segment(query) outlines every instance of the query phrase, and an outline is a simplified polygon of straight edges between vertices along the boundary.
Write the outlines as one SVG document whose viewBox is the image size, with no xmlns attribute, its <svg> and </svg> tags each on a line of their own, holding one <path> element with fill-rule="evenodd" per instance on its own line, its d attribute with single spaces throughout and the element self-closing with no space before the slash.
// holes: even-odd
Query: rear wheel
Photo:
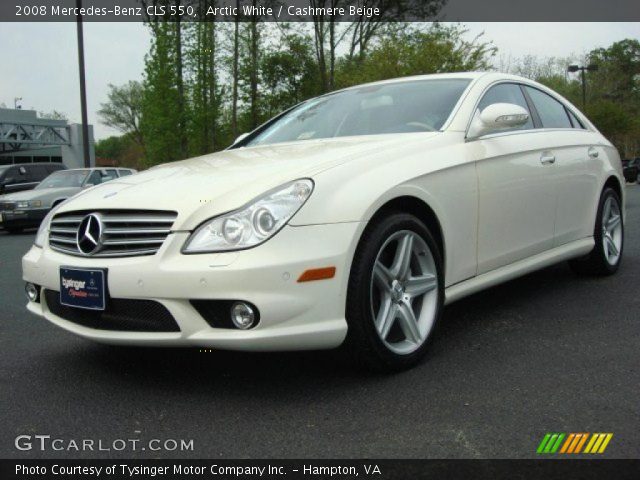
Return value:
<svg viewBox="0 0 640 480">
<path fill-rule="evenodd" d="M 347 319 L 349 328 L 347 343 L 356 360 L 365 366 L 377 370 L 398 370 L 413 366 L 425 355 L 428 342 L 440 316 L 444 295 L 441 255 L 428 228 L 414 216 L 402 213 L 391 213 L 375 222 L 367 228 L 356 253 L 351 271 L 347 299 Z"/>
<path fill-rule="evenodd" d="M 572 269 L 579 274 L 602 275 L 610 275 L 616 272 L 621 261 L 624 243 L 624 228 L 622 215 L 621 200 L 615 190 L 608 187 L 602 193 L 598 209 L 594 232 L 595 246 L 591 253 L 585 257 L 572 260 L 569 263 Z"/>
</svg>

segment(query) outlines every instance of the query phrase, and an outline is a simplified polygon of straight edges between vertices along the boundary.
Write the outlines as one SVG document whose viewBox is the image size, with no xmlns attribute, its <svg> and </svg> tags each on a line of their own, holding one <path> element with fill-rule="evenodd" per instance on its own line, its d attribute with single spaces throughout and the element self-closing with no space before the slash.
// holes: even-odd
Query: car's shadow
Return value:
<svg viewBox="0 0 640 480">
<path fill-rule="evenodd" d="M 48 351 L 47 365 L 53 368 L 65 368 L 67 375 L 88 378 L 93 380 L 103 378 L 109 382 L 130 384 L 131 388 L 157 390 L 167 389 L 167 385 L 193 393 L 216 392 L 222 388 L 227 392 L 246 392 L 248 385 L 270 395 L 281 394 L 301 388 L 320 388 L 341 389 L 357 380 L 356 384 L 385 382 L 391 376 L 367 372 L 355 367 L 347 354 L 340 349 L 327 351 L 274 353 L 255 353 L 216 351 L 194 348 L 143 348 L 106 346 L 78 340 L 77 348 Z M 490 289 L 447 306 L 441 323 L 425 361 L 406 374 L 429 375 L 429 361 L 450 361 L 443 357 L 459 355 L 463 345 L 471 344 L 479 331 L 500 331 L 500 338 L 495 338 L 496 345 L 485 345 L 485 349 L 497 348 L 501 342 L 509 341 L 509 336 L 518 337 L 520 333 L 517 328 L 501 328 L 511 307 L 532 302 L 545 302 L 547 296 L 568 293 L 577 278 L 565 264 L 560 264 Z"/>
</svg>

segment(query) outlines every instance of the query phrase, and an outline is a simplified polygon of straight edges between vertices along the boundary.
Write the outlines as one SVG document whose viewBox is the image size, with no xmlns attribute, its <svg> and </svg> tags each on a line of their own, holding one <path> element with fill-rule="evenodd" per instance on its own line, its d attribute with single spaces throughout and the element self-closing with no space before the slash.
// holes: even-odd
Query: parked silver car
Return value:
<svg viewBox="0 0 640 480">
<path fill-rule="evenodd" d="M 34 189 L 0 196 L 0 229 L 4 229 L 11 233 L 20 232 L 25 228 L 38 227 L 41 221 L 52 208 L 86 188 L 135 173 L 134 169 L 118 168 L 92 168 L 88 169 L 73 169 L 58 171 L 48 176 Z"/>
</svg>

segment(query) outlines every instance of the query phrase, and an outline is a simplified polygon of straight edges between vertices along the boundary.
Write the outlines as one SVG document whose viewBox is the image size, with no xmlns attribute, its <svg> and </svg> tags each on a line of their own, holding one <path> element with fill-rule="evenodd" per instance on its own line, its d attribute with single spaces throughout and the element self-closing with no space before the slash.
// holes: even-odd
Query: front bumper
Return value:
<svg viewBox="0 0 640 480">
<path fill-rule="evenodd" d="M 60 291 L 59 270 L 60 266 L 108 269 L 107 281 L 110 298 L 123 299 L 153 300 L 161 304 L 171 313 L 179 327 L 180 332 L 140 332 L 105 330 L 77 324 L 54 315 L 47 306 L 45 295 L 40 295 L 40 303 L 29 302 L 26 308 L 67 330 L 86 338 L 105 343 L 120 344 L 211 347 L 224 349 L 257 351 L 322 349 L 336 347 L 342 343 L 346 335 L 345 296 L 351 258 L 359 223 L 341 223 L 298 227 L 287 226 L 272 239 L 256 248 L 229 253 L 185 255 L 179 252 L 190 233 L 186 232 L 171 233 L 156 255 L 122 258 L 90 258 L 69 256 L 50 249 L 33 247 L 23 258 L 23 279 L 49 290 Z M 243 300 L 256 305 L 260 312 L 260 323 L 251 330 L 212 328 L 191 304 L 190 300 Z M 302 283 L 296 281 L 306 269 L 336 266 L 335 278 Z"/>
<path fill-rule="evenodd" d="M 0 229 L 25 228 L 39 227 L 40 223 L 51 209 L 46 208 L 41 209 L 33 209 L 6 211 L 0 211 Z"/>
</svg>

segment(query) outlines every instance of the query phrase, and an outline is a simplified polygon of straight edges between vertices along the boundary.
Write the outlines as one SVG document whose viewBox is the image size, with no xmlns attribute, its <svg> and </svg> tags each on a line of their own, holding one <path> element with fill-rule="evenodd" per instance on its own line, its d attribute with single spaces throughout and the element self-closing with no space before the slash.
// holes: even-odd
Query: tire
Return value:
<svg viewBox="0 0 640 480">
<path fill-rule="evenodd" d="M 444 299 L 444 279 L 441 255 L 434 239 L 427 227 L 413 215 L 399 212 L 390 212 L 373 220 L 362 236 L 353 261 L 348 285 L 346 313 L 348 331 L 345 344 L 358 365 L 374 371 L 396 371 L 410 368 L 419 362 L 426 353 L 429 342 L 441 316 Z M 401 251 L 410 255 L 399 255 Z"/>
<path fill-rule="evenodd" d="M 612 275 L 618 270 L 622 257 L 624 242 L 624 227 L 622 215 L 621 201 L 619 196 L 613 188 L 606 187 L 602 192 L 597 211 L 594 233 L 595 247 L 587 256 L 568 261 L 570 266 L 576 273 L 583 275 L 597 275 L 601 276 Z M 605 221 L 609 225 L 605 229 Z M 613 218 L 617 215 L 617 221 Z"/>
</svg>

